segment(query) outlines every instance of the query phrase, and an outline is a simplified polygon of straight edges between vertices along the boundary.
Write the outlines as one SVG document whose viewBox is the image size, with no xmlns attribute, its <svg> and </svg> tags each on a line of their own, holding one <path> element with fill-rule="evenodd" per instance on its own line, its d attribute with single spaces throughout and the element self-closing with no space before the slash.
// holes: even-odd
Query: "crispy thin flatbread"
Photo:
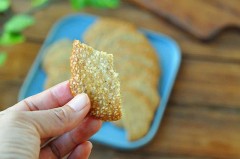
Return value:
<svg viewBox="0 0 240 159">
<path fill-rule="evenodd" d="M 113 55 L 102 52 L 95 50 L 91 47 L 84 44 L 77 40 L 73 41 L 73 47 L 72 54 L 70 58 L 71 73 L 70 86 L 71 91 L 74 96 L 81 93 L 87 93 L 90 99 L 91 103 L 90 115 L 95 117 L 104 121 L 112 121 L 119 120 L 122 115 L 121 111 L 121 107 L 120 84 L 118 74 L 114 71 L 113 66 Z"/>
</svg>

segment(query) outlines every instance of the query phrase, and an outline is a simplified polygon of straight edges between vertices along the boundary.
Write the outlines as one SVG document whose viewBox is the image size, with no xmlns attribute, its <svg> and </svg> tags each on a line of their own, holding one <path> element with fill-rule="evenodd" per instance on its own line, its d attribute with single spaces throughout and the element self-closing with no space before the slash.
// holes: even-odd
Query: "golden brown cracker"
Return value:
<svg viewBox="0 0 240 159">
<path fill-rule="evenodd" d="M 154 114 L 151 109 L 149 109 L 148 103 L 142 98 L 140 98 L 134 93 L 135 92 L 130 90 L 124 94 L 123 95 L 123 117 L 122 119 L 125 130 L 126 128 L 128 139 L 131 141 L 137 140 L 137 139 L 141 138 L 146 135 L 150 127 L 153 117 Z"/>
<path fill-rule="evenodd" d="M 70 40 L 66 39 L 62 39 L 54 43 L 47 48 L 46 47 L 43 60 L 43 64 L 42 65 L 45 70 L 47 70 L 50 68 L 58 68 L 58 66 L 60 66 L 64 65 L 68 67 L 69 67 L 69 71 L 70 69 L 69 62 L 69 58 L 71 54 L 72 47 L 72 43 Z"/>
<path fill-rule="evenodd" d="M 85 39 L 88 43 L 98 49 L 113 53 L 116 60 L 114 64 L 116 69 L 120 74 L 120 78 L 125 78 L 129 75 L 138 76 L 142 76 L 140 72 L 144 72 L 145 75 L 147 71 L 150 73 L 145 76 L 144 74 L 144 78 L 151 79 L 157 88 L 158 80 L 160 73 L 158 62 L 158 58 L 154 50 L 146 39 L 141 33 L 137 31 L 136 27 L 130 23 L 123 22 L 123 21 L 108 19 L 110 18 L 103 18 L 98 20 L 86 34 L 89 35 Z M 94 30 L 98 30 L 94 37 L 99 41 L 97 46 L 91 42 L 88 37 L 92 33 L 92 29 Z M 100 31 L 105 32 L 105 36 L 98 37 Z M 126 25 L 119 25 L 124 23 Z"/>
<path fill-rule="evenodd" d="M 71 71 L 70 88 L 73 95 L 76 95 L 82 93 L 87 93 L 90 99 L 91 103 L 90 115 L 102 120 L 107 121 L 112 121 L 119 120 L 122 114 L 121 111 L 121 107 L 120 84 L 118 74 L 114 71 L 113 66 L 113 55 L 98 51 L 93 49 L 93 48 L 86 45 L 77 40 L 73 41 L 73 47 L 72 54 L 70 58 Z"/>
<path fill-rule="evenodd" d="M 133 24 L 119 20 L 105 18 L 101 18 L 87 31 L 84 37 L 85 42 L 92 46 L 104 51 L 110 52 L 114 55 L 115 61 L 114 65 L 119 73 L 121 84 L 121 93 L 123 97 L 122 102 L 123 115 L 122 119 L 113 123 L 119 126 L 123 125 L 123 127 L 127 130 L 128 138 L 131 140 L 136 140 L 144 136 L 148 132 L 156 109 L 159 104 L 160 98 L 158 94 L 158 86 L 160 73 L 158 57 L 154 49 L 143 34 L 137 30 L 137 29 Z"/>
<path fill-rule="evenodd" d="M 137 92 L 139 98 L 145 98 L 145 99 L 149 104 L 149 108 L 154 112 L 159 105 L 160 101 L 160 98 L 159 93 L 157 87 L 155 87 L 150 83 L 148 81 L 144 81 L 140 79 L 137 80 L 137 77 L 133 77 L 126 80 L 126 81 L 122 87 L 122 92 L 130 90 L 135 90 L 135 92 Z"/>
<path fill-rule="evenodd" d="M 123 69 L 124 66 L 125 68 L 125 64 L 130 64 L 132 68 L 133 64 L 134 65 L 142 71 L 147 70 L 148 70 L 149 73 L 154 76 L 159 76 L 159 70 L 154 62 L 150 60 L 146 59 L 146 57 L 140 55 L 135 55 L 131 52 L 133 52 L 136 50 L 133 48 L 128 48 L 118 44 L 117 43 L 118 47 L 113 46 L 115 45 L 110 46 L 110 45 L 105 48 L 103 48 L 101 49 L 113 52 L 116 62 L 114 63 L 117 70 Z M 138 73 L 138 71 L 134 73 Z"/>
<path fill-rule="evenodd" d="M 131 51 L 133 51 L 129 53 L 132 54 L 143 56 L 148 60 L 150 60 L 156 62 L 158 61 L 155 51 L 147 39 L 142 33 L 137 30 L 136 26 L 128 22 L 107 18 L 101 18 L 95 22 L 95 24 L 90 27 L 89 31 L 87 31 L 84 37 L 85 42 L 86 42 L 90 45 L 102 50 L 109 49 L 111 49 L 115 47 L 120 47 L 115 49 L 118 53 L 125 53 L 125 51 L 118 51 L 118 50 L 122 48 L 127 49 Z M 94 40 L 98 41 L 98 45 L 95 46 Z M 112 53 L 113 53 L 115 57 L 115 53 L 114 50 Z M 105 34 L 103 36 L 101 33 Z M 100 37 L 99 34 L 100 34 L 102 35 Z M 88 37 L 92 36 L 92 38 Z"/>
<path fill-rule="evenodd" d="M 105 35 L 111 34 L 115 32 L 117 30 L 121 28 L 128 28 L 132 26 L 132 24 L 130 23 L 126 23 L 125 21 L 117 20 L 110 18 L 101 18 L 101 19 L 96 21 L 94 24 L 95 25 L 90 26 L 87 32 L 85 32 L 84 37 L 84 41 L 88 44 L 94 47 L 94 48 L 98 48 L 99 41 L 100 43 L 102 39 L 105 39 Z"/>
<path fill-rule="evenodd" d="M 123 123 L 121 118 L 120 120 L 114 121 L 112 123 L 117 126 L 122 128 L 123 127 Z"/>
<path fill-rule="evenodd" d="M 57 84 L 70 79 L 70 75 L 71 76 L 69 68 L 65 66 L 60 67 L 56 68 L 55 67 L 48 70 L 47 76 L 44 86 L 45 89 L 47 89 Z"/>
<path fill-rule="evenodd" d="M 134 91 L 135 97 L 143 99 L 146 102 L 140 104 L 139 107 L 143 107 L 143 105 L 147 103 L 148 107 L 151 112 L 155 112 L 155 111 L 159 105 L 160 101 L 160 97 L 158 93 L 158 90 L 155 88 L 150 84 L 149 83 L 136 80 L 132 79 L 131 81 L 130 79 L 124 83 L 121 88 L 122 92 L 121 93 L 124 97 L 127 91 L 128 92 Z M 128 98 L 128 99 L 123 98 L 123 102 L 124 101 L 122 107 L 125 108 L 126 102 L 132 103 L 134 103 L 135 98 Z M 113 123 L 117 126 L 122 127 L 123 127 L 123 121 L 121 120 L 119 120 Z M 126 100 L 129 100 L 127 101 Z M 134 112 L 133 113 L 134 115 Z M 133 117 L 134 119 L 134 116 Z"/>
<path fill-rule="evenodd" d="M 124 83 L 128 82 L 128 80 L 132 78 L 137 81 L 147 82 L 153 86 L 156 87 L 158 86 L 158 77 L 154 74 L 151 73 L 150 70 L 137 63 L 129 62 L 121 62 L 125 64 L 121 67 L 116 67 L 118 68 L 117 71 L 121 73 L 120 76 L 120 80 L 123 81 L 123 86 L 124 84 Z"/>
<path fill-rule="evenodd" d="M 49 88 L 59 83 L 69 79 L 70 77 L 70 65 L 69 58 L 71 53 L 72 47 L 72 43 L 70 40 L 66 39 L 62 39 L 54 43 L 44 50 L 44 56 L 42 66 L 46 74 L 46 78 L 44 86 L 45 89 Z"/>
</svg>

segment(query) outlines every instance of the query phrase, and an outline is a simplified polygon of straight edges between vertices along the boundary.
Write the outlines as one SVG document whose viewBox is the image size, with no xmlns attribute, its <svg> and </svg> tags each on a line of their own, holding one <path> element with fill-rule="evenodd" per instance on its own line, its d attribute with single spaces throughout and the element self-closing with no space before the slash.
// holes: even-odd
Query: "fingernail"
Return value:
<svg viewBox="0 0 240 159">
<path fill-rule="evenodd" d="M 89 141 L 88 142 L 91 150 L 93 148 L 93 144 Z"/>
<path fill-rule="evenodd" d="M 89 128 L 90 126 L 96 128 L 100 128 L 100 127 L 102 123 L 102 121 L 98 119 L 93 119 L 91 122 Z"/>
<path fill-rule="evenodd" d="M 89 104 L 89 99 L 87 95 L 88 94 L 83 93 L 82 94 L 76 95 L 67 105 L 71 106 L 70 107 L 76 111 L 80 111 L 81 110 L 86 106 Z"/>
</svg>

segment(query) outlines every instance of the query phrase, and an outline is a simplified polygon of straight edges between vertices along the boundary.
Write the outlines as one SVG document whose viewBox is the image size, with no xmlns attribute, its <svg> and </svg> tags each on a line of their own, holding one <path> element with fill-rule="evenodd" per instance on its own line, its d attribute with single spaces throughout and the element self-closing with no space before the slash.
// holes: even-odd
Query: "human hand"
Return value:
<svg viewBox="0 0 240 159">
<path fill-rule="evenodd" d="M 7 158 L 42 159 L 50 159 L 61 158 L 69 154 L 68 158 L 71 159 L 79 158 L 84 159 L 89 157 L 92 146 L 92 144 L 87 140 L 100 129 L 102 122 L 87 115 L 90 109 L 90 101 L 86 94 L 81 94 L 74 97 L 71 95 L 68 80 L 55 86 L 39 94 L 30 97 L 1 112 L 0 113 L 0 158 L 9 159 Z"/>
</svg>

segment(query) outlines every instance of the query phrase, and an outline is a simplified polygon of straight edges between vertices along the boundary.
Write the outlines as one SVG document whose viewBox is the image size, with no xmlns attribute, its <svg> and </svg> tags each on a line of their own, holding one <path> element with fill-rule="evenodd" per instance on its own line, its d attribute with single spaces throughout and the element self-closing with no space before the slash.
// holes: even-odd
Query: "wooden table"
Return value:
<svg viewBox="0 0 240 159">
<path fill-rule="evenodd" d="M 209 42 L 202 42 L 175 26 L 156 16 L 146 11 L 124 3 L 119 9 L 111 10 L 84 9 L 83 12 L 105 16 L 116 17 L 122 19 L 131 21 L 139 26 L 169 35 L 178 42 L 182 50 L 183 57 L 181 67 L 172 93 L 161 125 L 156 136 L 152 142 L 139 150 L 127 152 L 116 150 L 95 143 L 91 157 L 93 159 L 140 159 L 147 158 L 151 159 L 164 158 L 178 159 L 181 158 L 240 158 L 240 32 L 236 30 L 231 30 L 225 31 L 215 39 Z M 4 66 L 0 68 L 0 104 L 2 109 L 12 105 L 17 102 L 17 96 L 24 79 L 44 40 L 49 30 L 55 22 L 63 16 L 74 12 L 70 7 L 67 1 L 60 1 L 34 14 L 37 21 L 35 25 L 31 27 L 24 32 L 27 38 L 27 42 L 9 47 L 0 47 L 0 50 L 8 51 L 8 58 Z"/>
</svg>

